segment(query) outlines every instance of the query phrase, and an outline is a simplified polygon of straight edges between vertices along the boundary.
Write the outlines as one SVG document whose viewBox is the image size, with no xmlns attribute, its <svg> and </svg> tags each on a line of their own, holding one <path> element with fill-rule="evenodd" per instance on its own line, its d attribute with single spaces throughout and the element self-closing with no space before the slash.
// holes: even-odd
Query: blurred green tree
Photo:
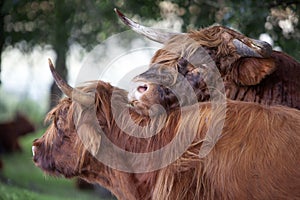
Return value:
<svg viewBox="0 0 300 200">
<path fill-rule="evenodd" d="M 261 33 L 268 33 L 274 41 L 274 46 L 280 46 L 284 52 L 288 53 L 299 61 L 300 59 L 300 21 L 299 17 L 300 11 L 300 0 L 289 0 L 285 1 L 279 0 L 219 0 L 215 1 L 209 0 L 175 0 L 171 2 L 177 3 L 180 7 L 186 9 L 182 17 L 184 21 L 183 31 L 197 28 L 206 27 L 215 23 L 232 27 L 240 31 L 249 37 L 258 38 Z"/>
<path fill-rule="evenodd" d="M 55 67 L 65 80 L 67 76 L 66 57 L 71 44 L 76 42 L 80 44 L 88 50 L 92 48 L 112 34 L 128 28 L 122 25 L 117 25 L 119 22 L 113 10 L 116 7 L 122 7 L 127 10 L 134 12 L 138 10 L 140 15 L 150 18 L 156 18 L 160 14 L 154 9 L 158 9 L 154 1 L 137 1 L 131 0 L 127 2 L 120 0 L 106 1 L 108 0 L 87 0 L 17 0 L 5 0 L 0 3 L 1 8 L 0 25 L 1 29 L 0 36 L 0 50 L 3 51 L 5 47 L 12 45 L 25 52 L 30 52 L 36 44 L 43 46 L 50 45 L 56 54 Z M 61 95 L 60 91 L 54 83 L 51 85 L 50 108 L 56 104 L 57 100 Z M 141 5 L 137 10 L 136 5 Z M 1 70 L 1 59 L 0 61 L 0 72 Z"/>
<path fill-rule="evenodd" d="M 31 51 L 36 44 L 43 46 L 50 45 L 57 55 L 55 66 L 65 80 L 67 75 L 66 58 L 70 45 L 76 42 L 80 44 L 88 50 L 92 48 L 112 34 L 127 29 L 124 25 L 121 25 L 114 13 L 112 8 L 117 7 L 129 16 L 138 15 L 142 21 L 149 19 L 154 19 L 159 20 L 164 18 L 165 13 L 172 12 L 172 8 L 176 9 L 175 14 L 183 19 L 183 23 L 182 31 L 186 31 L 208 26 L 217 23 L 235 28 L 247 35 L 254 38 L 258 38 L 261 33 L 268 33 L 274 41 L 275 46 L 280 46 L 283 50 L 300 61 L 300 33 L 299 22 L 300 4 L 299 0 L 290 0 L 286 1 L 276 0 L 219 0 L 215 1 L 209 0 L 172 0 L 165 4 L 166 1 L 152 0 L 80 0 L 3 0 L 0 3 L 1 8 L 0 23 L 0 50 L 4 50 L 5 46 L 12 45 L 26 52 Z M 51 97 L 58 97 L 62 95 L 54 83 L 51 88 Z M 56 101 L 52 98 L 50 108 Z M 173 3 L 174 7 L 170 6 Z"/>
<path fill-rule="evenodd" d="M 5 47 L 9 45 L 16 47 L 25 52 L 30 52 L 36 44 L 42 46 L 51 45 L 57 56 L 56 63 L 57 69 L 62 76 L 66 79 L 67 72 L 65 63 L 66 55 L 68 48 L 68 37 L 69 39 L 71 25 L 73 18 L 71 14 L 75 8 L 73 3 L 64 1 L 60 2 L 56 0 L 46 1 L 35 0 L 35 1 L 22 0 L 10 1 L 7 0 L 2 3 L 1 15 L 4 23 L 3 26 L 3 37 L 4 42 L 2 43 L 1 50 L 4 50 Z M 51 94 L 59 94 L 59 90 L 55 87 L 51 86 Z"/>
</svg>

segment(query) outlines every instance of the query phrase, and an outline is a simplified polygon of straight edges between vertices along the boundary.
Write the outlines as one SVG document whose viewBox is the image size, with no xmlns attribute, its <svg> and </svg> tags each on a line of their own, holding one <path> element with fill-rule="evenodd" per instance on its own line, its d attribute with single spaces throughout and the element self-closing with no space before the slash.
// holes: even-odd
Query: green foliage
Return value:
<svg viewBox="0 0 300 200">
<path fill-rule="evenodd" d="M 61 197 L 59 196 L 53 195 L 39 194 L 30 190 L 21 188 L 11 185 L 0 183 L 0 200 L 42 200 L 61 200 Z M 73 198 L 64 198 L 70 200 Z"/>
<path fill-rule="evenodd" d="M 285 2 L 281 1 L 255 0 L 255 1 L 248 0 L 242 1 L 233 0 L 227 4 L 231 9 L 231 16 L 228 21 L 230 21 L 232 25 L 243 33 L 250 37 L 257 38 L 262 33 L 269 33 L 274 41 L 274 46 L 280 46 L 284 52 L 288 53 L 299 61 L 300 59 L 300 23 L 298 22 L 294 27 L 294 32 L 292 32 L 288 35 L 285 35 L 283 29 L 279 27 L 279 20 L 287 20 L 295 15 L 299 21 L 300 6 L 300 2 L 294 1 Z M 272 24 L 272 27 L 267 27 L 267 23 Z M 225 21 L 225 25 L 231 25 L 226 22 Z"/>
<path fill-rule="evenodd" d="M 2 10 L 5 14 L 4 19 L 4 25 L 6 45 L 15 44 L 23 40 L 27 41 L 27 45 L 20 46 L 24 51 L 28 51 L 34 44 L 52 44 L 61 43 L 65 44 L 67 50 L 70 43 L 77 42 L 89 49 L 113 34 L 126 29 L 126 27 L 120 24 L 112 9 L 117 7 L 130 16 L 138 15 L 144 19 L 157 19 L 161 18 L 159 4 L 163 1 L 139 0 L 123 0 L 103 1 L 65 0 L 61 1 L 57 0 L 35 0 L 31 1 L 27 0 L 21 0 L 15 1 L 5 0 Z M 265 28 L 265 23 L 273 8 L 284 9 L 288 8 L 299 15 L 299 2 L 295 1 L 281 2 L 283 1 L 255 0 L 248 0 L 240 1 L 236 0 L 220 1 L 194 0 L 196 1 L 182 0 L 174 0 L 172 1 L 185 11 L 181 16 L 184 21 L 183 31 L 193 28 L 205 27 L 215 23 L 232 26 L 250 37 L 258 37 L 260 33 L 267 31 Z M 282 31 L 275 26 L 273 32 L 275 32 L 279 43 L 286 49 L 285 45 L 291 45 L 291 43 L 284 44 L 288 38 L 282 38 L 280 32 Z M 294 34 L 299 34 L 299 24 L 298 22 L 296 33 Z"/>
<path fill-rule="evenodd" d="M 115 6 L 114 1 L 90 1 L 78 0 L 74 1 L 68 0 L 47 0 L 49 1 L 39 0 L 29 1 L 27 0 L 11 1 L 5 0 L 2 10 L 6 12 L 4 28 L 6 35 L 6 45 L 13 45 L 24 40 L 27 42 L 27 46 L 22 46 L 22 50 L 26 51 L 30 50 L 36 44 L 44 45 L 48 44 L 53 45 L 60 43 L 66 44 L 65 48 L 68 49 L 68 43 L 77 42 L 87 48 L 91 48 L 91 47 L 105 39 L 113 33 L 121 30 L 120 26 L 113 26 L 118 20 L 113 11 Z"/>
<path fill-rule="evenodd" d="M 1 195 L 0 200 L 15 200 L 26 199 L 30 200 L 37 199 L 38 197 L 37 195 L 27 190 L 17 188 L 13 186 L 3 185 L 5 184 L 0 183 L 0 193 Z"/>
<path fill-rule="evenodd" d="M 190 1 L 186 0 L 174 0 L 171 1 L 177 4 L 186 11 L 184 13 L 181 17 L 184 19 L 184 25 L 183 30 L 186 31 L 192 29 L 206 27 L 215 23 L 232 27 L 240 31 L 247 36 L 254 38 L 258 38 L 261 33 L 267 33 L 271 35 L 275 46 L 279 46 L 286 52 L 298 60 L 300 60 L 300 25 L 299 21 L 300 6 L 300 2 L 296 0 L 288 1 L 253 0 L 233 0 L 221 1 L 199 0 Z M 282 28 L 279 27 L 279 21 L 281 20 L 290 19 L 294 15 L 296 25 L 294 23 L 294 32 L 292 32 L 288 35 L 284 34 Z M 266 23 L 272 24 L 272 27 L 266 28 Z"/>
</svg>

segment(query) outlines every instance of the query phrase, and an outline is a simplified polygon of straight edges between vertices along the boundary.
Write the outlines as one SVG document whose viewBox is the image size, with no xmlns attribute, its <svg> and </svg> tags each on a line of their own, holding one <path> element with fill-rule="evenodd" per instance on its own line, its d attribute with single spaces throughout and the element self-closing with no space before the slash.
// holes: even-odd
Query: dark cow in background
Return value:
<svg viewBox="0 0 300 200">
<path fill-rule="evenodd" d="M 35 131 L 35 127 L 33 123 L 26 117 L 22 114 L 21 113 L 17 113 L 13 120 L 5 122 L 0 123 L 0 152 L 5 153 L 9 153 L 13 152 L 20 151 L 22 150 L 18 140 L 19 138 L 20 137 L 33 132 Z"/>
<path fill-rule="evenodd" d="M 167 116 L 159 114 L 150 117 L 137 113 L 134 107 L 128 107 L 127 92 L 102 81 L 95 82 L 80 88 L 72 88 L 63 81 L 50 63 L 51 70 L 58 86 L 68 97 L 61 100 L 59 104 L 48 114 L 47 119 L 52 122 L 44 135 L 33 142 L 33 160 L 35 164 L 48 174 L 57 176 L 62 175 L 68 178 L 78 176 L 88 181 L 102 185 L 111 191 L 118 199 L 147 200 L 167 199 L 171 200 L 210 199 L 218 200 L 241 199 L 300 199 L 300 111 L 295 109 L 281 106 L 265 106 L 254 103 L 234 101 L 227 101 L 226 107 L 222 106 L 213 109 L 209 102 L 200 103 L 171 111 Z M 191 142 L 179 158 L 167 166 L 157 170 L 143 173 L 135 173 L 125 172 L 105 165 L 96 158 L 98 154 L 108 148 L 103 141 L 105 135 L 113 144 L 128 152 L 141 153 L 153 152 L 167 145 L 177 136 L 179 137 L 178 147 L 192 137 Z M 116 116 L 123 125 L 129 124 L 129 116 L 137 124 L 144 127 L 153 121 L 163 126 L 158 133 L 149 138 L 142 138 L 134 137 L 134 132 L 140 130 L 133 127 L 125 133 L 116 122 Z M 204 158 L 199 155 L 208 127 L 212 127 L 212 133 L 219 130 L 214 129 L 222 120 L 226 120 L 220 136 L 209 153 Z M 107 150 L 108 158 L 120 161 L 125 166 L 152 165 L 156 162 L 162 162 L 175 152 L 164 152 L 158 160 L 150 160 L 145 164 L 133 158 L 132 163 L 121 157 L 111 157 L 112 151 Z M 88 152 L 78 135 L 87 137 L 91 148 Z M 128 109 L 130 115 L 122 115 L 123 109 Z M 113 115 L 113 108 L 117 108 L 118 116 Z M 93 124 L 98 124 L 103 132 Z M 219 114 L 226 111 L 226 115 Z M 116 103 L 111 104 L 112 100 Z"/>
<path fill-rule="evenodd" d="M 138 86 L 130 93 L 129 98 L 137 107 L 149 107 L 154 104 L 161 104 L 168 109 L 179 106 L 176 96 L 169 90 L 178 75 L 183 75 L 195 91 L 198 101 L 208 101 L 211 97 L 209 90 L 206 83 L 214 80 L 209 76 L 213 76 L 214 64 L 219 72 L 225 87 L 226 97 L 235 100 L 254 102 L 269 105 L 283 105 L 294 108 L 300 109 L 300 63 L 285 53 L 272 50 L 271 46 L 265 42 L 249 38 L 238 32 L 222 26 L 214 26 L 187 33 L 169 33 L 163 32 L 150 28 L 144 27 L 134 22 L 116 10 L 121 20 L 135 31 L 146 36 L 152 40 L 162 43 L 164 46 L 156 52 L 151 61 L 149 70 L 135 77 L 133 81 L 138 82 Z M 173 77 L 174 81 L 170 83 L 163 81 L 168 75 Z"/>
</svg>

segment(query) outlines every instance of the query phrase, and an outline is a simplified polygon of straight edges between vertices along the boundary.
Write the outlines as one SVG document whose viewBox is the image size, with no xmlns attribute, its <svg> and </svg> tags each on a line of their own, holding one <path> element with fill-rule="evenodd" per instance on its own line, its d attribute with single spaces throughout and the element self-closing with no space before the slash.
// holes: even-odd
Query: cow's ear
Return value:
<svg viewBox="0 0 300 200">
<path fill-rule="evenodd" d="M 99 150 L 101 141 L 101 134 L 103 134 L 103 132 L 100 126 L 97 118 L 95 114 L 96 112 L 96 106 L 92 106 L 88 108 L 80 104 L 74 104 L 74 109 L 73 118 L 77 134 L 77 135 L 86 149 L 88 151 L 94 156 L 96 156 Z"/>
<path fill-rule="evenodd" d="M 235 62 L 233 67 L 232 70 L 232 77 L 236 83 L 247 86 L 256 85 L 260 83 L 266 76 L 270 74 L 274 71 L 276 67 L 275 62 L 273 58 L 241 58 L 236 62 Z"/>
<path fill-rule="evenodd" d="M 88 123 L 87 124 L 83 124 L 77 129 L 77 133 L 87 151 L 88 151 L 93 155 L 91 156 L 96 156 L 99 150 L 101 142 L 101 136 L 100 132 L 102 131 L 99 125 L 100 124 Z"/>
</svg>

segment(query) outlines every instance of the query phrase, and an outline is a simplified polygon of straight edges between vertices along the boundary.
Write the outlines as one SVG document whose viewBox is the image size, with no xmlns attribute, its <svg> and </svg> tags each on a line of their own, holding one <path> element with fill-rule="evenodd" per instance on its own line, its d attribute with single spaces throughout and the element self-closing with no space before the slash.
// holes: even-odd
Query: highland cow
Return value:
<svg viewBox="0 0 300 200">
<path fill-rule="evenodd" d="M 147 71 L 135 77 L 133 81 L 138 83 L 137 87 L 128 95 L 133 104 L 142 104 L 141 107 L 147 106 L 148 108 L 154 104 L 161 104 L 168 110 L 173 107 L 178 107 L 178 99 L 171 88 L 173 83 L 167 83 L 163 80 L 167 75 L 175 77 L 183 76 L 190 86 L 193 88 L 199 102 L 208 101 L 212 98 L 210 87 L 214 86 L 213 82 L 217 82 L 220 77 L 224 85 L 224 91 L 219 91 L 225 94 L 228 99 L 252 102 L 268 105 L 283 105 L 294 108 L 300 109 L 300 63 L 285 53 L 272 50 L 271 46 L 265 42 L 249 38 L 238 32 L 223 26 L 212 26 L 198 30 L 185 33 L 170 33 L 159 31 L 156 29 L 145 27 L 134 22 L 116 10 L 117 13 L 123 22 L 135 31 L 155 41 L 162 43 L 163 47 L 155 53 Z"/>
<path fill-rule="evenodd" d="M 107 188 L 119 199 L 126 200 L 151 199 L 155 200 L 160 199 L 223 199 L 300 199 L 300 194 L 300 111 L 282 106 L 266 106 L 250 102 L 241 102 L 229 100 L 215 107 L 209 102 L 200 103 L 180 108 L 174 109 L 166 115 L 159 113 L 149 116 L 141 115 L 128 103 L 126 91 L 114 87 L 107 83 L 101 81 L 93 82 L 83 87 L 73 88 L 61 79 L 50 62 L 50 67 L 57 84 L 67 96 L 48 114 L 47 119 L 51 124 L 43 136 L 33 142 L 33 160 L 35 164 L 48 174 L 69 178 L 77 176 L 90 182 L 97 183 Z M 119 148 L 137 155 L 153 153 L 167 146 L 177 138 L 175 148 L 170 151 L 163 151 L 159 159 L 142 161 L 138 159 L 114 156 L 114 148 L 104 142 L 105 138 Z M 172 162 L 160 168 L 138 173 L 134 169 L 140 165 L 147 167 L 163 162 L 174 155 L 180 148 L 184 151 Z M 140 131 L 139 127 L 146 127 L 152 123 L 161 129 L 151 137 L 136 137 L 135 134 Z M 119 163 L 132 171 L 123 171 L 104 164 L 99 154 Z M 205 156 L 201 156 L 201 150 L 204 143 L 211 143 L 212 147 Z M 214 135 L 220 131 L 220 136 L 212 141 L 207 136 Z M 129 126 L 130 119 L 139 126 Z M 224 124 L 223 129 L 217 129 L 223 120 Z M 188 145 L 182 148 L 186 140 Z M 122 115 L 126 110 L 128 115 Z M 127 128 L 126 132 L 120 127 Z"/>
</svg>

